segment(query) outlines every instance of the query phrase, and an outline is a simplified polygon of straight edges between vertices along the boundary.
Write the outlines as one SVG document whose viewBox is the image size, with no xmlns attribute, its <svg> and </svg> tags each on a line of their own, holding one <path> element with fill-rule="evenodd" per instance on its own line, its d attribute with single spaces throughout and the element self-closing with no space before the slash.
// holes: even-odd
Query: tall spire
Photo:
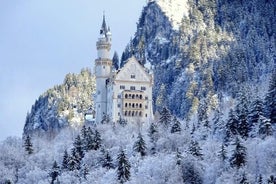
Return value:
<svg viewBox="0 0 276 184">
<path fill-rule="evenodd" d="M 107 27 L 105 19 L 105 13 L 103 13 L 103 19 L 102 26 L 100 32 L 100 34 L 106 34 L 107 32 Z"/>
</svg>

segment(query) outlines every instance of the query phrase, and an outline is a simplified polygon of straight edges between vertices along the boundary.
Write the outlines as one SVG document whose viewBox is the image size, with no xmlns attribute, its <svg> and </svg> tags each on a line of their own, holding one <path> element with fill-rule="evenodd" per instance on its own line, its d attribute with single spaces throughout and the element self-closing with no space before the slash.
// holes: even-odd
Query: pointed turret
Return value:
<svg viewBox="0 0 276 184">
<path fill-rule="evenodd" d="M 105 14 L 103 15 L 103 19 L 102 26 L 100 32 L 101 36 L 103 33 L 105 35 L 106 34 L 108 30 L 107 31 L 107 27 L 105 19 Z"/>
</svg>

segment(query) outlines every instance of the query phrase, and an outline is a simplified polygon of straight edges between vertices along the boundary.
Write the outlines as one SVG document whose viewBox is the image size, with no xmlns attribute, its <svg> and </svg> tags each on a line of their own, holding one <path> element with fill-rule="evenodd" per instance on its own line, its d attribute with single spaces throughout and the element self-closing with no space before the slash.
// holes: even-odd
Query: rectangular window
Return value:
<svg viewBox="0 0 276 184">
<path fill-rule="evenodd" d="M 135 86 L 131 86 L 130 89 L 131 90 L 135 90 Z"/>
<path fill-rule="evenodd" d="M 135 75 L 133 74 L 131 74 L 131 79 L 135 79 Z"/>
<path fill-rule="evenodd" d="M 119 108 L 122 106 L 119 104 L 116 106 Z"/>
<path fill-rule="evenodd" d="M 148 107 L 149 106 L 145 105 L 145 109 L 148 109 Z"/>
<path fill-rule="evenodd" d="M 141 90 L 145 91 L 146 89 L 147 88 L 143 86 L 142 85 Z"/>
<path fill-rule="evenodd" d="M 119 100 L 121 97 L 120 93 L 117 97 Z"/>
<path fill-rule="evenodd" d="M 146 95 L 145 100 L 148 100 L 148 97 Z"/>
<path fill-rule="evenodd" d="M 120 89 L 125 89 L 125 87 L 126 86 L 122 85 L 121 84 Z"/>
</svg>

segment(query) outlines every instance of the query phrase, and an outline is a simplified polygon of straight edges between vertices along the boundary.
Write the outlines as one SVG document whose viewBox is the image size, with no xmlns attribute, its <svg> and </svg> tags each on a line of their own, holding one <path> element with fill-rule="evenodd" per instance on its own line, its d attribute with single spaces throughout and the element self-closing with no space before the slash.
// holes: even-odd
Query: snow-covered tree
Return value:
<svg viewBox="0 0 276 184">
<path fill-rule="evenodd" d="M 173 120 L 173 124 L 171 128 L 171 133 L 180 133 L 181 131 L 181 125 L 179 121 L 178 121 L 176 117 L 174 117 Z"/>
<path fill-rule="evenodd" d="M 241 142 L 239 138 L 237 137 L 234 144 L 235 147 L 233 151 L 232 155 L 230 159 L 230 163 L 232 167 L 236 168 L 240 168 L 244 166 L 245 165 L 247 160 L 246 161 L 247 153 L 246 148 Z"/>
<path fill-rule="evenodd" d="M 70 155 L 69 157 L 68 153 L 66 149 L 64 152 L 62 163 L 62 170 L 66 170 L 65 171 L 69 169 L 69 165 Z"/>
<path fill-rule="evenodd" d="M 117 169 L 117 178 L 120 183 L 124 183 L 129 180 L 130 180 L 131 175 L 130 170 L 131 166 L 128 160 L 128 158 L 127 158 L 123 149 L 121 149 L 119 155 L 117 157 L 118 166 Z"/>
<path fill-rule="evenodd" d="M 28 134 L 25 139 L 24 145 L 25 149 L 26 152 L 28 152 L 26 153 L 30 155 L 31 154 L 34 152 L 33 147 L 32 140 L 31 142 L 31 138 Z"/>
<path fill-rule="evenodd" d="M 146 144 L 141 133 L 139 133 L 137 139 L 137 141 L 135 142 L 133 147 L 134 151 L 139 152 L 142 157 L 146 155 L 146 151 L 147 149 Z"/>
<path fill-rule="evenodd" d="M 51 179 L 51 184 L 55 184 L 54 183 L 57 179 L 60 174 L 60 168 L 57 163 L 58 162 L 54 161 L 52 168 L 49 174 L 49 176 Z"/>
<path fill-rule="evenodd" d="M 104 150 L 102 150 L 102 156 L 101 161 L 102 167 L 109 169 L 113 169 L 114 167 L 113 159 L 112 158 L 109 152 L 110 151 Z"/>
<path fill-rule="evenodd" d="M 267 92 L 265 100 L 265 105 L 267 117 L 270 119 L 272 125 L 276 124 L 276 71 L 273 73 L 270 80 L 268 92 Z"/>
<path fill-rule="evenodd" d="M 115 69 L 113 70 L 118 70 L 119 68 L 119 57 L 117 52 L 115 50 L 112 60 L 112 67 Z"/>
<path fill-rule="evenodd" d="M 265 118 L 267 117 L 261 116 L 259 119 L 258 123 L 259 125 L 259 132 L 258 132 L 261 138 L 264 138 L 268 136 L 272 136 L 273 134 L 273 130 L 271 122 L 270 124 L 270 119 Z"/>
<path fill-rule="evenodd" d="M 199 147 L 199 143 L 195 140 L 191 140 L 190 144 L 188 149 L 190 154 L 202 160 L 203 158 L 202 150 L 200 146 Z"/>
<path fill-rule="evenodd" d="M 172 117 L 170 111 L 165 107 L 164 106 L 161 112 L 160 111 L 160 116 L 159 123 L 165 127 L 168 128 L 171 123 L 171 119 Z"/>
</svg>

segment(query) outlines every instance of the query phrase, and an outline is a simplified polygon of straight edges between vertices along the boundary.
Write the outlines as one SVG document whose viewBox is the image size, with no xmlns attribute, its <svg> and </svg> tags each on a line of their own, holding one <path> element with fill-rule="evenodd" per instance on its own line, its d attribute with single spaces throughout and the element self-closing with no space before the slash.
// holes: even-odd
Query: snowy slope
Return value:
<svg viewBox="0 0 276 184">
<path fill-rule="evenodd" d="M 156 3 L 160 6 L 162 10 L 172 23 L 173 29 L 178 30 L 179 27 L 182 19 L 184 15 L 187 16 L 188 14 L 188 1 L 186 0 L 156 0 Z"/>
</svg>

